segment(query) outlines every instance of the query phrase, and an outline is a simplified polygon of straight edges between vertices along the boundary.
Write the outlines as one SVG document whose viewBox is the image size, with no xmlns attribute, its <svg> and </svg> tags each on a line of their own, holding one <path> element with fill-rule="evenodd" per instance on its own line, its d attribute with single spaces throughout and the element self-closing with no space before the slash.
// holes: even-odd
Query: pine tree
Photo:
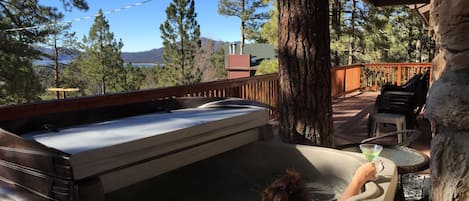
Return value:
<svg viewBox="0 0 469 201">
<path fill-rule="evenodd" d="M 245 39 L 259 40 L 259 30 L 265 20 L 266 20 L 270 17 L 268 13 L 260 11 L 258 11 L 268 6 L 265 0 L 219 0 L 218 5 L 218 13 L 225 16 L 235 16 L 241 20 L 241 27 L 240 25 L 241 35 L 240 54 L 243 54 L 244 49 Z"/>
<path fill-rule="evenodd" d="M 158 63 L 155 67 L 151 68 L 144 68 L 143 67 L 142 72 L 144 76 L 143 80 L 142 80 L 139 88 L 142 89 L 151 89 L 156 88 L 160 85 L 158 85 L 159 80 L 160 82 L 159 75 L 160 77 L 159 70 L 160 72 L 162 67 Z"/>
<path fill-rule="evenodd" d="M 194 0 L 173 0 L 167 8 L 166 11 L 167 18 L 165 22 L 160 25 L 161 35 L 164 47 L 163 60 L 165 65 L 163 69 L 165 70 L 169 79 L 167 85 L 186 85 L 200 82 L 202 77 L 202 71 L 198 68 L 194 66 L 194 58 L 196 53 L 201 46 L 200 31 L 200 26 L 196 19 L 197 15 L 195 11 L 195 4 Z"/>
<path fill-rule="evenodd" d="M 260 42 L 264 41 L 277 47 L 278 45 L 278 15 L 279 15 L 277 7 L 277 1 L 275 0 L 272 4 L 271 10 L 269 12 L 270 18 L 267 22 L 262 25 L 262 30 L 261 28 L 260 33 L 261 41 L 257 41 L 255 42 Z"/>
<path fill-rule="evenodd" d="M 77 93 L 71 95 L 82 96 L 93 94 L 93 91 L 90 90 L 90 82 L 86 75 L 81 67 L 81 61 L 85 60 L 83 59 L 84 54 L 79 54 L 72 62 L 68 64 L 66 68 L 61 72 L 62 82 L 62 86 L 66 88 L 78 88 L 81 90 Z M 67 97 L 71 97 L 69 93 Z"/>
<path fill-rule="evenodd" d="M 124 67 L 122 78 L 123 76 L 123 91 L 127 92 L 139 90 L 142 83 L 145 78 L 144 70 L 145 68 L 138 67 L 134 66 L 130 63 L 129 63 Z"/>
<path fill-rule="evenodd" d="M 223 44 L 218 50 L 215 55 L 214 62 L 214 66 L 216 73 L 217 71 L 217 76 L 216 78 L 217 80 L 222 79 L 226 79 L 227 75 L 227 72 L 225 68 L 225 52 Z"/>
<path fill-rule="evenodd" d="M 328 1 L 320 0 L 278 0 L 279 18 L 279 61 L 280 67 L 279 71 L 280 79 L 279 77 L 280 88 L 279 95 L 280 129 L 279 134 L 283 140 L 292 143 L 317 144 L 332 147 L 333 143 L 332 107 L 331 92 L 329 17 L 328 8 Z"/>
<path fill-rule="evenodd" d="M 78 61 L 83 73 L 87 76 L 91 85 L 94 94 L 105 94 L 109 92 L 119 92 L 123 91 L 123 79 L 122 75 L 123 65 L 123 61 L 120 56 L 123 45 L 122 40 L 118 41 L 114 39 L 114 34 L 110 31 L 110 27 L 101 10 L 99 10 L 97 15 L 91 28 L 90 27 L 89 35 L 84 37 L 82 46 L 84 49 L 83 56 L 78 58 L 82 60 Z"/>
<path fill-rule="evenodd" d="M 38 0 L 26 0 L 22 1 L 0 0 L 0 104 L 22 103 L 37 100 L 42 91 L 38 78 L 32 68 L 32 60 L 39 58 L 41 53 L 35 49 L 33 45 L 44 41 L 46 36 L 50 33 L 43 27 L 36 27 L 35 26 L 49 24 L 52 18 L 58 15 L 57 9 L 51 7 L 40 5 Z M 62 0 L 65 6 L 70 9 L 75 7 L 85 11 L 88 7 L 84 0 Z M 23 29 L 24 27 L 35 27 L 29 29 Z"/>
<path fill-rule="evenodd" d="M 44 57 L 45 56 L 53 62 L 52 65 L 47 65 L 46 67 L 52 68 L 53 74 L 52 78 L 53 82 L 47 82 L 49 83 L 53 83 L 52 86 L 59 88 L 62 83 L 61 74 L 62 69 L 64 69 L 67 64 L 60 60 L 64 56 L 72 55 L 78 53 L 77 41 L 75 36 L 75 32 L 71 32 L 67 31 L 71 28 L 71 24 L 63 24 L 59 21 L 64 17 L 61 13 L 57 18 L 54 19 L 54 24 L 48 26 L 49 35 L 46 40 L 45 43 L 46 46 L 52 49 L 52 53 L 45 53 Z M 60 98 L 59 92 L 56 92 L 56 99 Z M 52 85 L 47 83 L 46 87 L 50 87 Z M 47 78 L 50 79 L 50 77 Z"/>
</svg>

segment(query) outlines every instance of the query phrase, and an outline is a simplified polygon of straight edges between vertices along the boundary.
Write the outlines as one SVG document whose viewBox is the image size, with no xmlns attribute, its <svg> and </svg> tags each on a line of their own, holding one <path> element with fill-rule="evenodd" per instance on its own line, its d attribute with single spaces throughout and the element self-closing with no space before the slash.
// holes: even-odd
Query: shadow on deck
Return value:
<svg viewBox="0 0 469 201">
<path fill-rule="evenodd" d="M 376 98 L 379 93 L 377 92 L 364 92 L 350 95 L 344 98 L 338 99 L 333 102 L 333 110 L 334 132 L 335 146 L 340 145 L 358 143 L 362 140 L 368 138 L 368 116 L 373 109 Z M 417 121 L 417 128 L 422 132 L 421 136 L 412 143 L 411 147 L 424 153 L 429 155 L 431 137 L 430 126 L 429 122 L 420 115 Z M 398 139 L 390 139 L 394 141 Z"/>
<path fill-rule="evenodd" d="M 378 93 L 370 92 L 365 93 L 353 94 L 347 97 L 335 100 L 334 99 L 333 106 L 334 136 L 335 145 L 342 145 L 347 144 L 358 143 L 362 140 L 368 138 L 368 117 L 373 108 Z"/>
</svg>

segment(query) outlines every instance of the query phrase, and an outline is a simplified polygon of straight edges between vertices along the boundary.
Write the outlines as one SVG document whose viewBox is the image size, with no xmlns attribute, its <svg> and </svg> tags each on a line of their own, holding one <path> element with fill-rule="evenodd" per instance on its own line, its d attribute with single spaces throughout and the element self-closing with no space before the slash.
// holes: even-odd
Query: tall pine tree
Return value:
<svg viewBox="0 0 469 201">
<path fill-rule="evenodd" d="M 200 26 L 196 19 L 197 15 L 195 11 L 195 4 L 194 0 L 173 0 L 167 8 L 166 11 L 167 18 L 165 22 L 160 25 L 161 35 L 163 41 L 164 51 L 163 55 L 164 67 L 169 79 L 167 81 L 166 85 L 186 85 L 200 82 L 202 77 L 202 71 L 194 65 L 194 58 L 198 50 L 201 46 L 200 31 Z"/>
<path fill-rule="evenodd" d="M 270 18 L 269 20 L 262 25 L 260 32 L 260 38 L 262 38 L 256 42 L 267 42 L 267 43 L 275 45 L 277 48 L 278 44 L 278 22 L 279 24 L 278 17 L 279 13 L 278 12 L 277 5 L 277 1 L 273 0 L 272 6 L 269 12 Z"/>
<path fill-rule="evenodd" d="M 26 0 L 22 1 L 4 0 L 0 0 L 0 105 L 4 104 L 23 103 L 37 100 L 42 92 L 38 79 L 32 67 L 32 60 L 38 59 L 41 53 L 35 49 L 33 45 L 44 41 L 46 36 L 50 33 L 43 27 L 37 25 L 48 25 L 53 17 L 57 17 L 58 13 L 56 9 L 51 7 L 41 5 L 38 0 Z M 65 7 L 69 9 L 75 7 L 83 10 L 89 8 L 84 0 L 61 0 Z M 32 28 L 23 29 L 27 26 Z"/>
<path fill-rule="evenodd" d="M 51 63 L 53 64 L 45 65 L 46 68 L 50 68 L 53 72 L 52 81 L 51 83 L 50 79 L 51 76 L 47 76 L 48 81 L 46 86 L 49 87 L 53 86 L 53 87 L 57 88 L 61 87 L 62 81 L 61 72 L 67 64 L 62 61 L 61 58 L 78 53 L 77 46 L 77 41 L 75 36 L 75 32 L 69 32 L 70 27 L 71 29 L 71 24 L 61 24 L 60 21 L 63 17 L 62 13 L 56 18 L 54 20 L 54 24 L 50 25 L 48 29 L 50 33 L 45 42 L 46 47 L 51 48 L 53 51 L 44 55 L 53 62 Z M 58 90 L 55 95 L 57 100 L 61 97 L 59 93 Z"/>
<path fill-rule="evenodd" d="M 95 94 L 105 94 L 109 92 L 119 92 L 123 91 L 123 72 L 123 61 L 120 56 L 123 45 L 122 41 L 118 41 L 114 38 L 114 34 L 110 31 L 110 27 L 101 10 L 99 10 L 97 15 L 91 28 L 90 27 L 89 35 L 83 38 L 83 45 L 84 51 L 78 61 L 81 69 L 87 77 L 91 86 L 91 92 Z"/>
<path fill-rule="evenodd" d="M 261 36 L 259 30 L 265 20 L 269 19 L 269 14 L 261 9 L 268 7 L 267 0 L 219 0 L 218 5 L 218 13 L 225 16 L 235 16 L 241 20 L 241 27 L 240 25 L 241 35 L 240 54 L 243 54 L 244 46 L 246 38 L 254 40 L 259 41 Z"/>
</svg>

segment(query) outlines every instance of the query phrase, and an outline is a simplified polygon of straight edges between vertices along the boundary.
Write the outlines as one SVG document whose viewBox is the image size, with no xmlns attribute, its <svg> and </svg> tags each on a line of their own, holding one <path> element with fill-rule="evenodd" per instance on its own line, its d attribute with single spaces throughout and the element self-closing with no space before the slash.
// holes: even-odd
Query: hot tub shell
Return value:
<svg viewBox="0 0 469 201">
<path fill-rule="evenodd" d="M 23 200 L 105 200 L 107 195 L 123 193 L 122 199 L 129 195 L 133 195 L 131 191 L 126 191 L 125 187 L 133 184 L 132 189 L 146 182 L 137 183 L 159 175 L 170 175 L 179 168 L 193 164 L 201 164 L 213 173 L 217 171 L 222 175 L 225 171 L 244 170 L 261 173 L 284 172 L 286 168 L 294 167 L 308 178 L 318 175 L 334 175 L 346 181 L 350 180 L 356 168 L 365 162 L 361 155 L 337 150 L 317 147 L 287 145 L 273 141 L 257 143 L 271 133 L 268 124 L 268 111 L 262 109 L 244 118 L 225 121 L 224 126 L 206 130 L 198 136 L 196 141 L 187 129 L 182 133 L 189 133 L 189 138 L 179 138 L 171 143 L 163 144 L 165 148 L 153 154 L 141 158 L 144 150 L 135 154 L 135 158 L 131 157 L 116 166 L 82 172 L 74 170 L 73 154 L 23 137 L 27 133 L 44 131 L 45 124 L 53 124 L 60 129 L 72 127 L 77 125 L 108 121 L 116 119 L 170 110 L 196 107 L 214 100 L 213 98 L 188 98 L 153 101 L 144 103 L 83 110 L 79 109 L 65 113 L 55 113 L 7 122 L 0 122 L 0 127 L 8 129 L 0 131 L 0 189 Z M 397 180 L 395 164 L 383 157 L 385 168 L 382 174 L 388 179 L 381 179 L 377 185 L 367 184 L 364 192 L 351 199 L 355 200 L 365 198 L 372 200 L 393 200 Z M 107 146 L 101 150 L 107 156 L 118 156 Z M 154 143 L 161 145 L 158 140 L 167 138 L 155 138 Z M 182 145 L 174 150 L 173 145 Z M 99 161 L 90 161 L 99 165 Z M 84 154 L 83 162 L 87 160 Z"/>
<path fill-rule="evenodd" d="M 271 141 L 267 142 L 256 142 L 193 164 L 127 188 L 116 191 L 107 195 L 107 200 L 163 200 L 222 200 L 226 201 L 245 200 L 260 200 L 261 191 L 270 184 L 271 180 L 266 179 L 267 174 L 273 176 L 283 174 L 287 168 L 292 168 L 301 173 L 304 178 L 311 178 L 333 176 L 349 182 L 357 168 L 362 164 L 366 162 L 362 155 L 355 153 L 320 147 L 284 144 L 277 142 Z M 365 185 L 363 192 L 349 199 L 351 201 L 359 200 L 392 201 L 396 190 L 397 180 L 397 169 L 393 162 L 384 158 L 377 158 L 384 163 L 384 170 L 378 174 L 378 179 Z M 264 185 L 250 190 L 252 180 L 265 179 Z M 233 190 L 244 184 L 245 189 Z M 228 195 L 223 195 L 220 191 L 227 191 Z M 216 181 L 211 177 L 220 178 Z"/>
</svg>

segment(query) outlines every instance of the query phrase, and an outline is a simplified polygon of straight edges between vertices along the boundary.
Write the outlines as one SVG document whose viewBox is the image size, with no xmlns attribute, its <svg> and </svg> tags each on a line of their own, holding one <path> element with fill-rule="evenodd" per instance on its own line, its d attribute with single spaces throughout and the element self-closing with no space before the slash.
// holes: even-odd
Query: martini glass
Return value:
<svg viewBox="0 0 469 201">
<path fill-rule="evenodd" d="M 366 160 L 370 161 L 368 162 L 373 162 L 377 167 L 377 164 L 380 164 L 380 168 L 377 171 L 378 173 L 382 171 L 384 168 L 382 161 L 379 161 L 379 163 L 376 163 L 376 159 L 380 154 L 383 148 L 381 145 L 375 144 L 360 144 L 359 146 L 362 153 Z M 378 169 L 378 167 L 376 168 Z"/>
</svg>

